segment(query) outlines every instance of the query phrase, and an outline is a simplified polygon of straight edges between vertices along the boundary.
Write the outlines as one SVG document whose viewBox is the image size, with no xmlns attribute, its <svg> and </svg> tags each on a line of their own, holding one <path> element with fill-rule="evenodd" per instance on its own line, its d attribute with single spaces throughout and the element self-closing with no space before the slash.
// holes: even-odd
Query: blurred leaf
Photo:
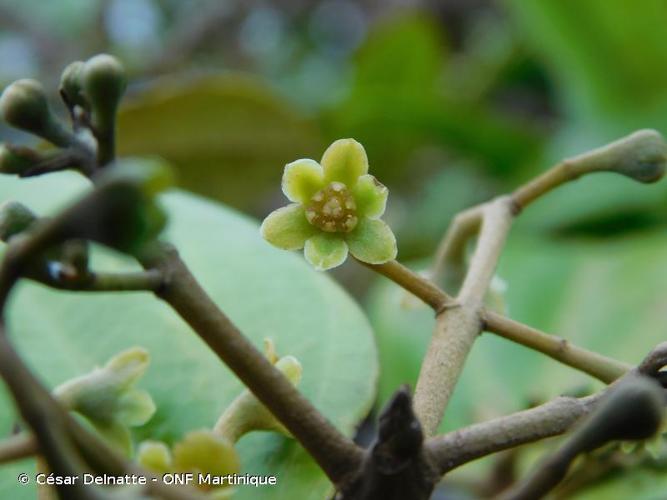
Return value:
<svg viewBox="0 0 667 500">
<path fill-rule="evenodd" d="M 637 468 L 623 473 L 611 475 L 601 482 L 583 490 L 570 499 L 576 500 L 658 500 L 664 498 L 667 490 L 667 475 L 664 470 L 654 470 Z"/>
<path fill-rule="evenodd" d="M 323 149 L 318 130 L 312 123 L 294 111 L 265 86 L 249 77 L 234 75 L 222 75 L 200 78 L 189 82 L 159 81 L 132 97 L 121 110 L 119 118 L 119 155 L 151 154 L 164 157 L 176 166 L 180 183 L 185 188 L 221 200 L 230 205 L 247 209 L 258 209 L 269 193 L 277 192 L 284 164 L 300 157 L 319 157 Z"/>
<path fill-rule="evenodd" d="M 505 0 L 511 14 L 524 32 L 534 51 L 546 61 L 561 84 L 560 88 L 568 111 L 578 119 L 593 121 L 601 127 L 618 131 L 618 126 L 629 125 L 637 126 L 636 119 L 640 117 L 641 126 L 660 126 L 665 131 L 667 102 L 667 40 L 663 35 L 667 12 L 664 2 L 657 0 L 649 0 L 639 3 L 616 0 L 592 0 L 585 2 L 574 0 L 546 0 L 538 2 L 523 2 L 519 0 Z"/>
<path fill-rule="evenodd" d="M 266 336 L 273 339 L 280 354 L 292 354 L 302 362 L 304 371 L 300 390 L 349 436 L 374 400 L 377 371 L 376 352 L 368 322 L 356 304 L 324 274 L 312 271 L 298 256 L 274 249 L 260 238 L 257 223 L 225 207 L 176 191 L 162 198 L 171 218 L 167 237 L 179 247 L 181 254 L 212 297 L 259 347 Z M 51 386 L 86 372 L 115 353 L 138 344 L 151 352 L 151 366 L 139 385 L 152 395 L 159 410 L 150 422 L 137 430 L 140 439 L 152 438 L 173 442 L 190 430 L 213 425 L 227 404 L 242 390 L 242 385 L 176 314 L 149 293 L 83 294 L 57 292 L 31 283 L 21 283 L 10 305 L 10 331 L 19 349 L 43 380 Z M 331 483 L 294 440 L 261 432 L 239 442 L 243 473 L 278 475 L 277 486 L 270 488 L 240 488 L 236 498 L 283 498 L 326 499 Z M 84 186 L 66 174 L 19 183 L 4 177 L 0 183 L 0 199 L 16 198 L 42 213 L 50 212 Z M 35 492 L 16 483 L 14 469 L 1 469 L 0 497 L 18 499 L 32 497 Z M 94 255 L 95 268 L 110 270 L 126 269 L 134 265 L 117 255 L 98 249 Z M 0 407 L 0 433 L 7 435 L 14 421 L 10 403 L 5 400 Z"/>
<path fill-rule="evenodd" d="M 366 146 L 377 170 L 384 176 L 400 176 L 407 156 L 417 147 L 432 144 L 466 153 L 497 172 L 523 165 L 536 153 L 537 133 L 521 121 L 492 111 L 488 105 L 447 96 L 443 89 L 447 82 L 441 81 L 447 61 L 446 47 L 439 26 L 432 20 L 417 13 L 392 18 L 376 27 L 358 55 L 357 74 L 348 98 L 328 116 L 331 134 L 354 136 Z"/>
</svg>

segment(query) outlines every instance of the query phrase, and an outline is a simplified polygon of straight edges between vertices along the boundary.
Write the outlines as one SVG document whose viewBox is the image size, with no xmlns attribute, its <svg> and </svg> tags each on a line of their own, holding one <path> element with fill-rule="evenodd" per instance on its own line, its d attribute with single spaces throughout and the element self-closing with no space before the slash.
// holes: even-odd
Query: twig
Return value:
<svg viewBox="0 0 667 500">
<path fill-rule="evenodd" d="M 415 392 L 415 410 L 421 421 L 426 435 L 430 436 L 435 434 L 444 414 L 446 407 L 461 373 L 466 359 L 475 340 L 482 330 L 481 307 L 484 296 L 494 273 L 512 219 L 510 199 L 504 196 L 482 207 L 483 216 L 479 239 L 466 276 L 457 299 L 457 304 L 443 309 L 437 316 L 433 335 L 422 364 Z"/>
<path fill-rule="evenodd" d="M 82 277 L 77 277 L 73 279 L 69 279 L 61 277 L 47 276 L 27 276 L 38 282 L 53 288 L 62 290 L 88 292 L 112 292 L 135 291 L 157 291 L 162 285 L 164 279 L 160 271 L 153 269 L 144 271 L 121 273 L 99 272 L 92 272 Z"/>
<path fill-rule="evenodd" d="M 318 463 L 335 485 L 360 466 L 363 459 L 363 451 L 340 432 L 290 383 L 288 379 L 267 360 L 215 304 L 183 263 L 174 248 L 165 245 L 159 254 L 145 261 L 146 268 L 157 268 L 165 275 L 165 286 L 156 294 L 171 306 L 292 434 Z"/>
<path fill-rule="evenodd" d="M 37 451 L 37 445 L 33 437 L 27 433 L 21 433 L 10 437 L 1 442 L 0 443 L 0 464 L 14 461 L 26 458 L 34 455 Z"/>
<path fill-rule="evenodd" d="M 465 275 L 465 255 L 466 245 L 479 229 L 482 221 L 482 210 L 480 206 L 475 206 L 456 215 L 449 226 L 436 252 L 431 273 L 431 278 L 434 283 L 438 283 L 451 293 L 456 293 Z"/>
<path fill-rule="evenodd" d="M 479 238 L 465 278 L 457 298 L 464 303 L 474 305 L 481 304 L 495 272 L 495 269 L 512 222 L 512 204 L 509 197 L 500 197 L 489 204 L 483 206 L 483 215 Z"/>
<path fill-rule="evenodd" d="M 507 339 L 542 353 L 562 363 L 586 373 L 608 384 L 619 378 L 631 369 L 631 365 L 606 357 L 598 353 L 581 348 L 564 339 L 547 334 L 536 329 L 500 315 L 486 309 L 482 314 L 484 329 Z"/>
<path fill-rule="evenodd" d="M 564 364 L 608 383 L 627 371 L 631 366 L 624 363 L 577 346 L 571 342 L 561 338 L 547 334 L 529 326 L 503 316 L 483 308 L 480 313 L 484 329 L 531 349 L 541 352 Z M 437 312 L 446 307 L 455 307 L 457 303 L 453 298 L 436 286 L 433 282 L 395 261 L 391 261 L 384 264 L 376 265 L 365 264 L 366 266 L 390 279 L 428 304 Z"/>
<path fill-rule="evenodd" d="M 519 188 L 512 193 L 512 198 L 518 213 L 535 200 L 563 184 L 574 180 L 586 174 L 604 171 L 610 171 L 622 174 L 644 183 L 654 182 L 660 179 L 664 173 L 667 160 L 664 141 L 658 132 L 654 130 L 640 130 L 625 137 L 601 147 L 566 160 L 561 162 Z"/>
<path fill-rule="evenodd" d="M 453 469 L 478 458 L 528 443 L 559 435 L 569 430 L 578 419 L 592 410 L 602 394 L 596 394 L 585 398 L 559 397 L 541 406 L 467 427 L 453 432 L 431 438 L 426 444 L 435 457 L 440 467 L 441 474 L 445 474 Z"/>
<path fill-rule="evenodd" d="M 532 500 L 541 498 L 558 485 L 566 476 L 572 463 L 578 455 L 590 452 L 611 441 L 620 440 L 638 440 L 647 439 L 657 432 L 661 422 L 665 397 L 663 389 L 655 381 L 642 376 L 632 376 L 626 378 L 614 388 L 608 392 L 593 413 L 566 441 L 559 449 L 544 460 L 526 478 L 500 497 L 505 500 Z"/>
<path fill-rule="evenodd" d="M 447 305 L 453 303 L 453 298 L 443 291 L 432 281 L 423 277 L 396 261 L 394 260 L 381 264 L 370 264 L 360 261 L 359 263 L 388 278 L 423 301 L 437 312 Z"/>
</svg>

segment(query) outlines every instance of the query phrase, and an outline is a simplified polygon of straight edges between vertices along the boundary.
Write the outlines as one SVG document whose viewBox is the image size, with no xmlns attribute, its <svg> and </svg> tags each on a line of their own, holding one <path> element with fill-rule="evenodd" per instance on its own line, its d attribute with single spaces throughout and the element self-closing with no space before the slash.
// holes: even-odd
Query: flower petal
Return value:
<svg viewBox="0 0 667 500">
<path fill-rule="evenodd" d="M 282 190 L 289 200 L 294 202 L 307 203 L 317 191 L 323 188 L 325 184 L 324 179 L 323 169 L 316 161 L 309 159 L 300 159 L 286 165 L 282 179 Z"/>
<path fill-rule="evenodd" d="M 303 248 L 307 239 L 314 235 L 318 231 L 306 219 L 303 206 L 299 204 L 292 204 L 275 210 L 266 217 L 261 225 L 260 232 L 263 238 L 273 245 L 280 248 L 288 250 L 297 250 Z"/>
<path fill-rule="evenodd" d="M 339 139 L 330 145 L 324 153 L 322 159 L 321 164 L 324 170 L 324 176 L 327 182 L 333 182 L 335 181 L 344 183 L 348 188 L 352 188 L 356 185 L 358 178 L 368 172 L 368 160 L 364 148 L 360 143 L 353 139 Z"/>
<path fill-rule="evenodd" d="M 389 190 L 373 176 L 369 174 L 360 176 L 356 185 L 353 190 L 353 195 L 355 199 L 359 216 L 364 216 L 373 219 L 378 218 L 384 213 Z"/>
<path fill-rule="evenodd" d="M 348 246 L 340 235 L 334 234 L 319 233 L 307 240 L 305 246 L 304 254 L 307 261 L 317 270 L 326 270 L 337 266 L 343 263 L 347 257 L 348 253 Z"/>
<path fill-rule="evenodd" d="M 386 262 L 395 258 L 397 254 L 397 246 L 395 236 L 389 227 L 384 221 L 377 219 L 370 219 L 365 217 L 360 219 L 356 228 L 350 233 L 348 233 L 346 240 L 350 251 L 354 257 L 364 262 L 372 264 L 378 264 Z"/>
</svg>

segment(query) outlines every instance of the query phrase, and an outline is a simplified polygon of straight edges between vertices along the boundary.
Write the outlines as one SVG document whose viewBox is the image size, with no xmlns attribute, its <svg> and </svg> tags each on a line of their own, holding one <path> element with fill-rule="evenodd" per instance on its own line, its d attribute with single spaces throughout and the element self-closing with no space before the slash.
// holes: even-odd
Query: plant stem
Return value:
<svg viewBox="0 0 667 500">
<path fill-rule="evenodd" d="M 465 304 L 458 304 L 446 308 L 437 315 L 433 334 L 422 364 L 415 390 L 414 403 L 415 411 L 421 422 L 426 436 L 431 436 L 435 434 L 444 414 L 446 406 L 452 394 L 467 355 L 476 337 L 481 330 L 481 323 L 478 309 Z"/>
<path fill-rule="evenodd" d="M 163 277 L 160 271 L 154 269 L 150 269 L 145 271 L 120 273 L 92 272 L 85 276 L 71 281 L 64 279 L 59 279 L 48 276 L 30 277 L 34 280 L 56 289 L 72 291 L 93 292 L 113 292 L 136 291 L 156 291 L 163 285 Z"/>
<path fill-rule="evenodd" d="M 0 463 L 6 463 L 26 458 L 34 455 L 37 451 L 37 445 L 33 437 L 27 433 L 21 433 L 10 437 L 1 442 L 0 443 Z"/>
<path fill-rule="evenodd" d="M 481 305 L 493 276 L 512 221 L 512 205 L 509 197 L 500 197 L 489 204 L 483 206 L 483 218 L 478 241 L 465 278 L 457 299 L 464 303 L 474 305 Z"/>
<path fill-rule="evenodd" d="M 595 352 L 584 349 L 572 344 L 568 340 L 550 335 L 531 327 L 504 317 L 491 311 L 485 310 L 482 315 L 485 330 L 544 354 L 562 363 L 586 373 L 608 384 L 619 378 L 631 369 L 631 365 L 609 358 Z"/>
<path fill-rule="evenodd" d="M 447 304 L 452 303 L 453 299 L 446 293 L 439 288 L 431 281 L 423 277 L 396 261 L 392 260 L 382 264 L 371 264 L 361 261 L 357 261 L 361 264 L 386 277 L 394 282 L 404 289 L 416 296 L 437 312 Z"/>
<path fill-rule="evenodd" d="M 483 308 L 480 313 L 483 329 L 519 344 L 542 353 L 572 368 L 590 375 L 606 383 L 613 381 L 628 370 L 631 366 L 616 360 L 582 348 L 564 339 L 546 333 Z M 454 299 L 437 287 L 433 282 L 395 261 L 391 261 L 384 264 L 376 265 L 362 263 L 367 267 L 387 277 L 428 304 L 437 312 L 447 306 L 454 307 L 457 303 Z"/>
<path fill-rule="evenodd" d="M 475 206 L 456 215 L 447 230 L 436 252 L 431 273 L 431 278 L 433 282 L 442 284 L 447 291 L 455 293 L 465 275 L 465 252 L 467 243 L 476 234 L 480 227 L 482 219 L 482 210 L 480 206 Z"/>
<path fill-rule="evenodd" d="M 426 435 L 430 436 L 436 433 L 474 341 L 482 330 L 481 307 L 484 296 L 492 278 L 512 219 L 510 199 L 502 196 L 482 208 L 483 216 L 479 239 L 467 273 L 457 299 L 458 305 L 446 307 L 437 314 L 434 332 L 421 367 L 414 398 L 415 410 L 421 421 Z"/>
<path fill-rule="evenodd" d="M 357 469 L 362 462 L 363 452 L 353 442 L 338 431 L 289 381 L 285 376 L 270 363 L 238 329 L 211 299 L 187 268 L 174 249 L 165 245 L 159 255 L 144 262 L 147 267 L 160 269 L 165 277 L 165 286 L 156 294 L 172 307 L 290 432 L 299 441 L 335 484 Z"/>
<path fill-rule="evenodd" d="M 432 438 L 427 442 L 427 446 L 436 459 L 442 474 L 471 461 L 490 454 L 564 433 L 569 430 L 578 419 L 591 412 L 599 400 L 601 393 L 583 398 L 559 397 L 541 406 L 467 427 L 462 429 Z"/>
</svg>

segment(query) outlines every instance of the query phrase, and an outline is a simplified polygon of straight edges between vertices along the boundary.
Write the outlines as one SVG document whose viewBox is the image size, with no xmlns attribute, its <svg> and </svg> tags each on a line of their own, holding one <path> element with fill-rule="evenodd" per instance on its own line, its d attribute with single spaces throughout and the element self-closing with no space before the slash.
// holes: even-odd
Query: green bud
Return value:
<svg viewBox="0 0 667 500">
<path fill-rule="evenodd" d="M 5 121 L 12 126 L 38 134 L 47 127 L 50 113 L 46 96 L 43 87 L 38 81 L 30 79 L 22 79 L 11 84 L 5 89 L 0 98 L 0 110 Z"/>
<path fill-rule="evenodd" d="M 10 84 L 4 91 L 0 97 L 0 113 L 5 121 L 12 126 L 35 134 L 59 146 L 66 146 L 72 143 L 73 137 L 55 118 L 49 108 L 45 92 L 41 84 L 35 80 L 29 79 L 23 79 Z"/>
<path fill-rule="evenodd" d="M 149 353 L 143 349 L 136 347 L 127 350 L 115 356 L 102 368 L 96 368 L 89 373 L 66 382 L 54 390 L 54 394 L 65 407 L 85 417 L 90 424 L 110 442 L 127 452 L 131 444 L 129 436 L 129 427 L 140 426 L 149 420 L 155 412 L 155 406 L 150 396 L 146 391 L 138 389 L 134 386 L 145 372 L 149 363 Z"/>
<path fill-rule="evenodd" d="M 208 474 L 215 476 L 223 476 L 238 473 L 240 469 L 240 462 L 237 452 L 229 441 L 207 429 L 203 429 L 190 432 L 181 440 L 175 444 L 171 451 L 164 443 L 157 441 L 145 441 L 138 447 L 137 460 L 140 465 L 153 472 L 160 474 L 171 472 L 181 473 Z M 211 486 L 202 484 L 197 486 L 201 489 L 207 491 L 207 498 L 214 499 L 230 498 L 229 496 L 233 491 L 228 484 Z"/>
<path fill-rule="evenodd" d="M 81 61 L 75 61 L 67 66 L 62 73 L 60 83 L 60 91 L 69 106 L 77 105 L 87 109 L 88 105 L 83 94 L 82 73 L 83 75 L 84 63 Z"/>
<path fill-rule="evenodd" d="M 254 431 L 271 431 L 280 433 L 291 437 L 289 432 L 275 417 L 247 388 L 233 401 L 219 419 L 214 428 L 214 432 L 234 443 L 245 434 Z M 266 356 L 273 365 L 295 386 L 301 381 L 302 367 L 299 361 L 292 356 L 287 356 L 277 359 L 274 346 L 270 340 L 265 340 L 265 346 Z"/>
<path fill-rule="evenodd" d="M 7 242 L 11 237 L 28 229 L 37 219 L 36 215 L 30 210 L 22 204 L 15 201 L 8 201 L 0 205 L 0 240 Z"/>
<path fill-rule="evenodd" d="M 568 160 L 568 163 L 574 171 L 580 174 L 595 171 L 613 171 L 643 183 L 651 183 L 657 181 L 664 175 L 667 162 L 667 145 L 661 135 L 657 131 L 645 128 L 602 147 Z"/>
<path fill-rule="evenodd" d="M 122 65 L 115 57 L 105 54 L 101 54 L 93 57 L 84 63 L 80 76 L 83 87 L 84 94 L 92 108 L 93 125 L 103 132 L 113 128 L 117 106 L 127 86 L 125 71 Z"/>
</svg>

